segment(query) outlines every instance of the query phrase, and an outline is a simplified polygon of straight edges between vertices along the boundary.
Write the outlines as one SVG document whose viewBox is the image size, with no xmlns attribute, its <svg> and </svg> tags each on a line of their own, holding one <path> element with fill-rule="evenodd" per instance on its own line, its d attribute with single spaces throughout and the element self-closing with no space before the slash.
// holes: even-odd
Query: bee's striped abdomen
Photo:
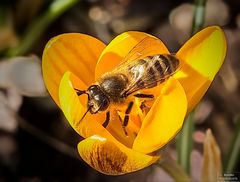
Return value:
<svg viewBox="0 0 240 182">
<path fill-rule="evenodd" d="M 129 66 L 128 71 L 128 75 L 130 79 L 129 83 L 129 87 L 127 87 L 125 91 L 124 89 L 123 95 L 128 95 L 136 91 L 141 89 L 145 89 L 154 87 L 163 82 L 176 72 L 179 67 L 179 61 L 174 55 L 166 54 L 157 54 L 159 55 L 150 56 L 137 60 L 133 65 Z"/>
<path fill-rule="evenodd" d="M 176 72 L 179 66 L 179 61 L 175 56 L 168 54 L 170 55 L 166 55 L 167 54 L 163 55 L 156 55 L 154 56 L 152 61 L 154 61 L 153 66 L 157 75 L 157 77 L 162 78 L 163 80 L 163 81 Z"/>
<path fill-rule="evenodd" d="M 142 88 L 144 87 L 146 88 L 150 88 L 155 86 L 159 83 L 161 83 L 163 82 L 173 74 L 175 73 L 179 66 L 179 61 L 175 56 L 166 54 L 160 54 L 162 55 L 149 56 L 139 60 L 139 64 L 143 65 L 145 68 L 145 73 L 142 77 L 142 78 L 138 80 L 137 85 Z"/>
<path fill-rule="evenodd" d="M 158 60 L 156 60 L 153 65 L 153 66 L 160 77 L 164 77 L 164 71 L 163 67 Z"/>
</svg>

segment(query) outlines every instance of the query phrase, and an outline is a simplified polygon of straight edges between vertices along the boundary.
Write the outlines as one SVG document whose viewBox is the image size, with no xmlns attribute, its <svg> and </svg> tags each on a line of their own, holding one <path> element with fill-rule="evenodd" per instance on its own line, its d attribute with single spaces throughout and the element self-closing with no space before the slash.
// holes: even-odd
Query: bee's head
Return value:
<svg viewBox="0 0 240 182">
<path fill-rule="evenodd" d="M 108 98 L 100 88 L 98 85 L 92 85 L 87 89 L 86 93 L 88 94 L 88 108 L 91 114 L 94 114 L 98 112 L 99 111 L 103 111 L 107 109 L 110 103 Z"/>
</svg>

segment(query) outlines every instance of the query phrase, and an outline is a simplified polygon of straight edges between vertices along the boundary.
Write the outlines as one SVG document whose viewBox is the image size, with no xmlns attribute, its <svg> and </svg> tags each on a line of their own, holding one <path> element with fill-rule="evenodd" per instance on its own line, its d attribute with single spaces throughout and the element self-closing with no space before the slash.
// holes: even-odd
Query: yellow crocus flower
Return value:
<svg viewBox="0 0 240 182">
<path fill-rule="evenodd" d="M 196 34 L 185 43 L 176 54 L 181 66 L 179 70 L 162 84 L 146 91 L 154 94 L 154 100 L 149 110 L 145 113 L 139 108 L 141 100 L 136 98 L 134 100 L 134 105 L 127 128 L 129 137 L 123 132 L 119 117 L 123 117 L 124 113 L 115 108 L 111 110 L 112 115 L 108 126 L 105 128 L 101 125 L 105 119 L 105 113 L 92 114 L 87 113 L 83 120 L 80 121 L 87 109 L 87 96 L 77 96 L 75 88 L 85 90 L 98 79 L 101 75 L 114 69 L 134 47 L 142 40 L 147 37 L 157 38 L 146 33 L 133 31 L 126 32 L 121 34 L 111 41 L 107 46 L 99 40 L 88 35 L 77 33 L 69 33 L 60 35 L 51 39 L 46 46 L 43 54 L 42 63 L 43 75 L 46 86 L 50 94 L 56 103 L 62 110 L 70 124 L 78 134 L 86 138 L 78 144 L 78 151 L 83 160 L 87 162 L 90 166 L 103 173 L 110 175 L 119 175 L 139 170 L 148 166 L 154 163 L 161 158 L 156 152 L 170 141 L 178 132 L 182 127 L 186 114 L 192 110 L 206 92 L 223 62 L 226 54 L 226 43 L 225 36 L 220 27 L 212 26 L 204 29 Z M 149 54 L 153 55 L 158 54 L 170 54 L 165 45 L 161 41 L 153 46 Z"/>
</svg>

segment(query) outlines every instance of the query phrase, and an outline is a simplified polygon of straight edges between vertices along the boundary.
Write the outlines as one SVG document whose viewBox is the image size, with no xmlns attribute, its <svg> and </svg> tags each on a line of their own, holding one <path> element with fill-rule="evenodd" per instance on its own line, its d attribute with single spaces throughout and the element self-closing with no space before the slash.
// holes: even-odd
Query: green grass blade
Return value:
<svg viewBox="0 0 240 182">
<path fill-rule="evenodd" d="M 191 153 L 193 145 L 193 137 L 194 123 L 193 119 L 194 115 L 194 112 L 191 112 L 185 121 L 183 128 L 177 139 L 177 150 L 178 162 L 184 169 L 189 175 L 190 172 L 190 161 Z"/>
<path fill-rule="evenodd" d="M 192 30 L 191 35 L 192 33 L 192 35 L 196 33 L 203 28 L 204 23 L 205 19 L 205 10 L 206 0 L 196 0 L 195 3 L 195 9 L 193 21 Z"/>
<path fill-rule="evenodd" d="M 233 172 L 235 169 L 236 165 L 238 162 L 240 158 L 240 118 L 237 123 L 237 124 L 234 136 L 233 137 L 232 143 L 231 143 L 228 154 L 225 161 L 224 170 L 226 172 Z"/>
<path fill-rule="evenodd" d="M 34 44 L 35 44 L 42 34 L 51 23 L 62 14 L 78 2 L 78 0 L 55 0 L 53 2 L 45 13 L 34 21 L 26 31 L 26 33 L 19 45 L 11 49 L 7 52 L 7 56 L 11 57 L 14 56 L 22 55 L 28 52 Z"/>
</svg>

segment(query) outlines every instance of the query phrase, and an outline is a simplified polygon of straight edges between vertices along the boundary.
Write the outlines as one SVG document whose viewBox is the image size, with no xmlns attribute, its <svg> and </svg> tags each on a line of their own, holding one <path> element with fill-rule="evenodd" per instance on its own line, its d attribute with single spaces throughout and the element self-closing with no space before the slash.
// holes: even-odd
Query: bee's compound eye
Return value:
<svg viewBox="0 0 240 182">
<path fill-rule="evenodd" d="M 108 97 L 104 94 L 98 85 L 93 85 L 89 87 L 87 91 L 89 96 L 88 107 L 90 107 L 90 112 L 93 114 L 97 113 L 99 111 L 103 111 L 107 109 L 109 105 L 109 101 Z"/>
<path fill-rule="evenodd" d="M 99 86 L 97 85 L 91 85 L 87 90 L 91 96 L 91 94 L 94 94 L 100 90 Z"/>
<path fill-rule="evenodd" d="M 109 100 L 106 95 L 102 92 L 98 92 L 97 94 L 93 96 L 94 104 L 94 106 L 98 107 L 98 111 L 103 111 L 107 109 L 109 105 Z"/>
</svg>

